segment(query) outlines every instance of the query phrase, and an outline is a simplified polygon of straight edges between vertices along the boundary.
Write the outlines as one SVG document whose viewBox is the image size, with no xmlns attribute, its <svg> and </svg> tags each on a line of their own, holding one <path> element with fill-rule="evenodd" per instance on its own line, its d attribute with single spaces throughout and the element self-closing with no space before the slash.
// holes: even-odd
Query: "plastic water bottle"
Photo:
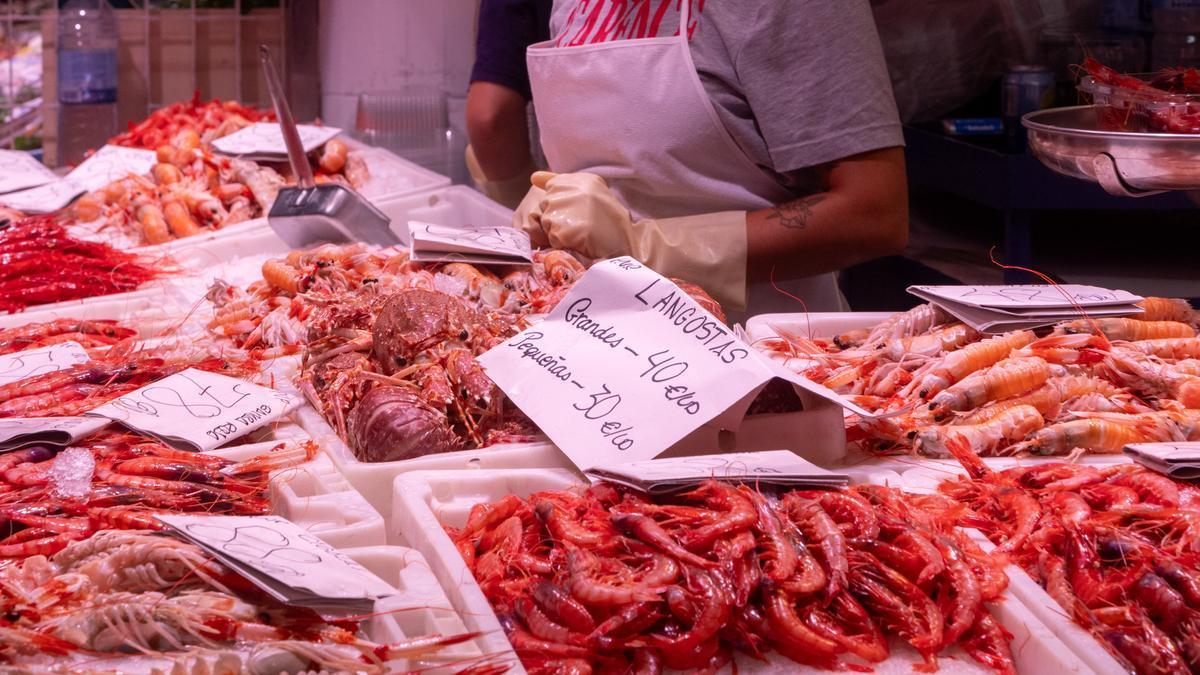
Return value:
<svg viewBox="0 0 1200 675">
<path fill-rule="evenodd" d="M 59 105 L 58 137 L 59 143 L 59 164 L 74 164 L 81 161 L 86 150 L 100 147 L 118 131 L 117 93 L 118 71 L 117 67 L 118 31 L 115 14 L 106 0 L 70 0 L 60 8 L 57 36 L 57 85 Z"/>
</svg>

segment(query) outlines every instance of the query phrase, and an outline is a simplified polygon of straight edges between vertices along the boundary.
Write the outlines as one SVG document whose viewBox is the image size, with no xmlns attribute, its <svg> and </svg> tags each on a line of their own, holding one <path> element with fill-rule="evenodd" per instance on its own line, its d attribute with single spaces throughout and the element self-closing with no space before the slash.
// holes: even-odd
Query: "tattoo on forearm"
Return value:
<svg viewBox="0 0 1200 675">
<path fill-rule="evenodd" d="M 813 212 L 813 207 L 825 199 L 825 194 L 815 194 L 813 195 L 779 205 L 772 209 L 768 217 L 773 219 L 777 219 L 782 226 L 793 229 L 802 229 L 806 228 Z"/>
</svg>

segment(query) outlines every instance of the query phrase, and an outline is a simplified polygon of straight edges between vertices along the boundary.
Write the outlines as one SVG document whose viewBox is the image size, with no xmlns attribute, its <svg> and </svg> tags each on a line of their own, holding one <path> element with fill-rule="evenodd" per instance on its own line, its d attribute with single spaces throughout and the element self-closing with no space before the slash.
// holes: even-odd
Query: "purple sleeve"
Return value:
<svg viewBox="0 0 1200 675">
<path fill-rule="evenodd" d="M 551 0 L 482 0 L 479 14 L 475 61 L 470 78 L 471 82 L 486 81 L 506 86 L 522 94 L 526 100 L 532 99 L 525 57 L 526 48 L 530 45 L 548 39 Z"/>
</svg>

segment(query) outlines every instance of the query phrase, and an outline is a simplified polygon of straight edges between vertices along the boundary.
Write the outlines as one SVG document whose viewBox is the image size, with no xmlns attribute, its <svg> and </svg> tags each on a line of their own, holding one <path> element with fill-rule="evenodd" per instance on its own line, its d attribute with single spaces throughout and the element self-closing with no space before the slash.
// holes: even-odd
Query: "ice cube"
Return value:
<svg viewBox="0 0 1200 675">
<path fill-rule="evenodd" d="M 95 467 L 95 459 L 92 453 L 87 449 L 79 447 L 70 447 L 59 453 L 52 463 L 48 471 L 50 479 L 52 494 L 61 498 L 81 498 L 86 496 L 90 489 Z"/>
</svg>

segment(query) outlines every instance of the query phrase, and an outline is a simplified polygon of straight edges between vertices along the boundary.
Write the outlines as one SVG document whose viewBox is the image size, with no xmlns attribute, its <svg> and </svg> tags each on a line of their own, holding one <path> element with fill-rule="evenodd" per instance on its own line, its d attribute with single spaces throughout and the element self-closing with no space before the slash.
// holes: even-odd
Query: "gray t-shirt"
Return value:
<svg viewBox="0 0 1200 675">
<path fill-rule="evenodd" d="M 753 160 L 785 186 L 799 194 L 818 191 L 816 167 L 862 152 L 903 145 L 902 131 L 885 62 L 868 0 L 692 0 L 690 47 L 697 72 L 726 129 Z M 550 34 L 563 46 L 678 34 L 680 0 L 554 0 Z"/>
</svg>

